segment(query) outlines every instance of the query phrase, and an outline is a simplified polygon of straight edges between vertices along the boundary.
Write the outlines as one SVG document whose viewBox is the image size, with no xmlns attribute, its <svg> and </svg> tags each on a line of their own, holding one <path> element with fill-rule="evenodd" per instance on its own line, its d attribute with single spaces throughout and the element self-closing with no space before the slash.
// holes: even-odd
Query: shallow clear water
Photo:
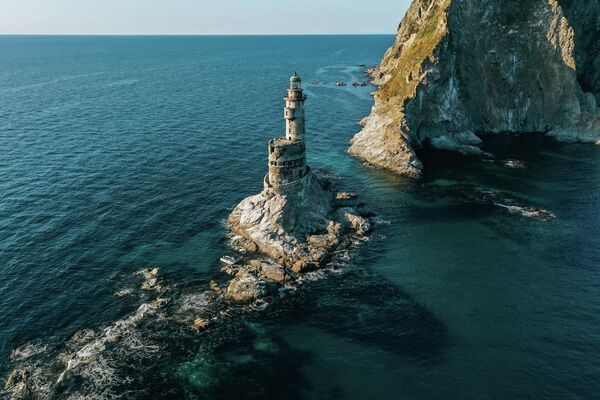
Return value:
<svg viewBox="0 0 600 400">
<path fill-rule="evenodd" d="M 241 319 L 225 332 L 226 342 L 215 346 L 210 336 L 181 343 L 187 351 L 173 352 L 145 374 L 160 388 L 154 394 L 139 392 L 137 397 L 233 398 L 254 393 L 254 398 L 449 398 L 506 399 L 521 398 L 592 399 L 600 390 L 600 148 L 588 145 L 556 144 L 542 137 L 488 138 L 485 147 L 497 157 L 483 160 L 432 152 L 422 155 L 428 168 L 423 180 L 415 183 L 366 166 L 346 154 L 348 143 L 372 105 L 371 87 L 335 87 L 335 81 L 363 81 L 361 64 L 376 64 L 393 40 L 392 36 L 282 37 L 0 37 L 0 274 L 0 373 L 7 373 L 9 352 L 30 340 L 59 344 L 81 328 L 100 328 L 138 306 L 131 298 L 114 296 L 137 269 L 150 266 L 162 267 L 169 278 L 184 285 L 213 276 L 218 258 L 228 250 L 222 221 L 241 198 L 259 191 L 266 168 L 266 140 L 283 132 L 283 94 L 291 71 L 298 70 L 307 91 L 308 164 L 331 174 L 339 187 L 356 191 L 384 220 L 343 273 L 313 282 L 271 314 Z M 542 208 L 556 216 L 547 220 L 526 216 L 526 206 Z"/>
</svg>

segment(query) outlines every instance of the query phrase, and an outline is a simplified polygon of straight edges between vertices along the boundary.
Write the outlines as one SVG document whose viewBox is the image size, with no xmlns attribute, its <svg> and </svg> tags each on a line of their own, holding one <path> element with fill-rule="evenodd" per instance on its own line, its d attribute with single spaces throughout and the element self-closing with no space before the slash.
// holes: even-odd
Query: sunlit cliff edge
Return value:
<svg viewBox="0 0 600 400">
<path fill-rule="evenodd" d="M 371 115 L 362 121 L 363 129 L 352 139 L 350 153 L 374 165 L 404 175 L 419 176 L 424 168 L 414 150 L 425 147 L 456 151 L 466 154 L 481 154 L 479 134 L 516 133 L 545 133 L 560 140 L 600 143 L 600 1 L 546 0 L 414 0 L 399 28 L 395 42 L 385 55 L 379 67 L 373 71 L 374 82 L 379 85 Z"/>
</svg>

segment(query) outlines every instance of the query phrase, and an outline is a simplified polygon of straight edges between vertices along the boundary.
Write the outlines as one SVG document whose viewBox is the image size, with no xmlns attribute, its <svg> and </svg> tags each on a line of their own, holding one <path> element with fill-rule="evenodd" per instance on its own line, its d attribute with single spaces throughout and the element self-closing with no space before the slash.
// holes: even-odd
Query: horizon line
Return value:
<svg viewBox="0 0 600 400">
<path fill-rule="evenodd" d="M 396 31 L 389 33 L 233 33 L 211 34 L 192 33 L 188 34 L 168 33 L 0 33 L 0 36 L 139 36 L 156 36 L 160 36 L 199 37 L 204 36 L 208 37 L 231 36 L 366 36 L 389 35 L 395 35 Z"/>
</svg>

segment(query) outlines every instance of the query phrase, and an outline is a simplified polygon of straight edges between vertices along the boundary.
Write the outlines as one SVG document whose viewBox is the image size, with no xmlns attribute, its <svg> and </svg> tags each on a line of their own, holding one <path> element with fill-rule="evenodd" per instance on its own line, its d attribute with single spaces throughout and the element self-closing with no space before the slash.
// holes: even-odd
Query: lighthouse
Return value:
<svg viewBox="0 0 600 400">
<path fill-rule="evenodd" d="M 287 97 L 285 97 L 285 103 L 284 115 L 286 122 L 286 139 L 294 141 L 304 141 L 305 130 L 304 111 L 304 103 L 306 98 L 303 94 L 300 77 L 299 77 L 296 72 L 291 77 Z"/>
<path fill-rule="evenodd" d="M 286 131 L 285 136 L 275 138 L 269 141 L 268 148 L 269 173 L 265 178 L 265 188 L 279 194 L 283 194 L 297 190 L 303 185 L 304 178 L 311 172 L 306 163 L 305 132 L 304 105 L 306 98 L 303 93 L 300 77 L 295 72 L 289 80 L 290 84 L 285 99 L 284 117 L 286 122 Z"/>
</svg>

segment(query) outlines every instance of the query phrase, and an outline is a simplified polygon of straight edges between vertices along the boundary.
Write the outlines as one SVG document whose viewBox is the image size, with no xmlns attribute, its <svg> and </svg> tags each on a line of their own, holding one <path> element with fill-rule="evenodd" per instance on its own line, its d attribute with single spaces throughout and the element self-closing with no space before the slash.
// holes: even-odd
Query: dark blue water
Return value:
<svg viewBox="0 0 600 400">
<path fill-rule="evenodd" d="M 331 174 L 339 187 L 356 191 L 377 211 L 383 221 L 344 274 L 318 281 L 281 307 L 282 313 L 245 322 L 228 332 L 226 345 L 200 340 L 181 345 L 189 352 L 172 352 L 148 376 L 161 378 L 162 397 L 233 398 L 255 393 L 254 398 L 435 399 L 594 398 L 600 390 L 600 148 L 588 145 L 556 144 L 542 137 L 487 138 L 485 147 L 497 157 L 488 160 L 468 159 L 443 153 L 423 153 L 427 168 L 424 180 L 415 183 L 362 165 L 346 154 L 348 143 L 372 105 L 371 87 L 335 87 L 335 81 L 363 81 L 361 64 L 376 64 L 392 41 L 392 36 L 283 37 L 0 37 L 0 276 L 0 374 L 8 373 L 10 351 L 28 342 L 57 346 L 82 328 L 98 329 L 130 312 L 136 301 L 114 295 L 135 271 L 148 266 L 159 267 L 175 282 L 213 275 L 216 261 L 227 249 L 222 221 L 239 200 L 260 190 L 266 167 L 266 141 L 284 130 L 282 98 L 289 74 L 296 70 L 304 79 L 307 95 L 308 163 Z M 537 207 L 556 215 L 548 221 L 529 216 L 524 207 Z M 140 391 L 137 398 L 149 398 L 153 395 Z"/>
</svg>

